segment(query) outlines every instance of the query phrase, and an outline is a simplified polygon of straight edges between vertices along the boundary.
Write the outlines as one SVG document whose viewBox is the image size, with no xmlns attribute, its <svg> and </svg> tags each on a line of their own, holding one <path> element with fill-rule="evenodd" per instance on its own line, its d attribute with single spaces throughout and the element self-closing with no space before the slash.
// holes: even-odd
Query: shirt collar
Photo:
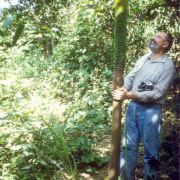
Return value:
<svg viewBox="0 0 180 180">
<path fill-rule="evenodd" d="M 164 63 L 166 58 L 167 58 L 167 55 L 165 54 L 161 56 L 158 60 L 152 60 L 152 54 L 150 54 L 148 58 L 148 59 L 152 61 L 152 63 L 160 62 Z"/>
</svg>

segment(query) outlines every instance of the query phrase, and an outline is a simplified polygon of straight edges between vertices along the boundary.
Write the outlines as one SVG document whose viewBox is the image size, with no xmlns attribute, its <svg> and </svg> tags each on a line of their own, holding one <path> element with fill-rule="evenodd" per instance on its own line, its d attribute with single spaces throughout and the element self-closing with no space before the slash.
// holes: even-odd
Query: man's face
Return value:
<svg viewBox="0 0 180 180">
<path fill-rule="evenodd" d="M 164 52 L 164 50 L 168 45 L 167 38 L 166 40 L 167 34 L 163 32 L 160 32 L 157 34 L 150 40 L 149 47 L 150 48 L 152 52 L 156 52 L 157 53 L 163 50 Z"/>
</svg>

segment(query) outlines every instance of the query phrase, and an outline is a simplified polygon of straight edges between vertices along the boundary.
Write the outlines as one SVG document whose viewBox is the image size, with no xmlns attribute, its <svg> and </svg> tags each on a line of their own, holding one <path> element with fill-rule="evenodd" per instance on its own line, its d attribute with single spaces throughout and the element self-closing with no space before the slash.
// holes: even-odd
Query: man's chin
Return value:
<svg viewBox="0 0 180 180">
<path fill-rule="evenodd" d="M 160 49 L 157 47 L 148 46 L 150 47 L 148 48 L 152 51 L 150 52 L 156 53 L 160 52 Z"/>
</svg>

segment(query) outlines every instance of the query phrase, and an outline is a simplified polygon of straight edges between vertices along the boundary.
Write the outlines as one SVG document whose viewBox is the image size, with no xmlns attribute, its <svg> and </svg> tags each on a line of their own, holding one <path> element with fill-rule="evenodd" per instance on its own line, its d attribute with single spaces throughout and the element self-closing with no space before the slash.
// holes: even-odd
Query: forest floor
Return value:
<svg viewBox="0 0 180 180">
<path fill-rule="evenodd" d="M 80 180 L 107 180 L 108 172 L 108 164 L 107 164 L 100 168 L 95 169 L 97 170 L 95 171 L 97 172 L 91 173 L 86 172 L 86 168 L 81 170 L 80 171 Z M 109 135 L 110 136 L 106 136 L 102 142 L 98 144 L 98 146 L 97 148 L 100 154 L 104 154 L 102 155 L 107 156 L 110 154 L 110 148 L 111 136 Z M 140 152 L 138 162 L 139 160 L 139 165 L 136 170 L 135 175 L 136 173 L 136 180 L 143 180 L 143 174 L 142 157 L 142 152 L 141 154 Z"/>
<path fill-rule="evenodd" d="M 80 180 L 108 180 L 107 175 L 108 177 L 108 164 L 107 164 L 100 168 L 95 169 L 97 170 L 95 171 L 97 172 L 91 173 L 86 172 L 86 168 L 80 170 Z M 142 144 L 140 144 L 139 151 L 138 161 L 138 165 L 135 171 L 135 180 L 143 180 L 144 175 L 143 168 L 143 155 L 142 150 L 143 152 L 143 148 Z M 110 145 L 111 137 L 109 134 L 102 142 L 98 144 L 98 149 L 99 153 L 103 154 L 108 156 L 110 153 Z M 164 174 L 160 172 L 160 180 L 173 180 L 166 174 Z"/>
</svg>

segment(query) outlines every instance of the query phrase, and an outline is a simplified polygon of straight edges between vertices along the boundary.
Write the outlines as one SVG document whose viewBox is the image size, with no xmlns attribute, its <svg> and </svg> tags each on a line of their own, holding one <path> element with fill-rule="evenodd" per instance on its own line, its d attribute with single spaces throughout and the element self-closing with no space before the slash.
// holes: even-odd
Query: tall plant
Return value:
<svg viewBox="0 0 180 180">
<path fill-rule="evenodd" d="M 115 0 L 114 9 L 115 7 L 115 12 L 114 33 L 114 63 L 113 61 L 114 69 L 113 79 L 116 86 L 118 88 L 120 88 L 123 84 L 123 75 L 125 63 L 126 55 L 126 47 L 127 27 L 127 13 L 128 1 L 126 0 Z M 111 153 L 111 157 L 109 165 L 108 179 L 111 180 L 117 180 L 119 175 L 120 146 L 121 146 L 120 142 L 121 136 L 121 128 L 122 108 L 122 102 L 113 101 L 112 128 L 112 140 Z"/>
<path fill-rule="evenodd" d="M 64 139 L 63 129 L 60 129 L 58 133 L 54 130 L 52 126 L 42 117 L 43 122 L 47 125 L 48 128 L 51 133 L 51 134 L 54 139 L 54 147 L 53 149 L 54 153 L 58 155 L 61 159 L 66 172 L 67 172 L 68 176 L 70 176 L 70 179 L 75 180 L 77 179 L 77 169 L 76 164 L 70 151 L 67 145 L 65 138 Z M 62 175 L 63 177 L 63 172 Z"/>
</svg>

